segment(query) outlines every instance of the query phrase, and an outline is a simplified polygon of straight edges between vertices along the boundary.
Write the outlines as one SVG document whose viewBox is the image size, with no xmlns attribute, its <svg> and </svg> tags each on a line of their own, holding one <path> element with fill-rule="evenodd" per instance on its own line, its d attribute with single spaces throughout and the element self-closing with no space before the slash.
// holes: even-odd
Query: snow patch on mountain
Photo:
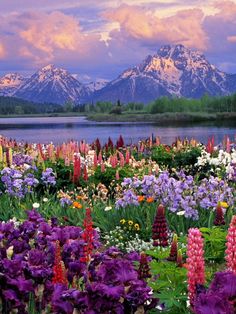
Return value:
<svg viewBox="0 0 236 314">
<path fill-rule="evenodd" d="M 0 95 L 3 96 L 12 96 L 17 89 L 21 86 L 23 85 L 26 80 L 26 78 L 17 73 L 9 73 L 0 78 Z"/>
</svg>

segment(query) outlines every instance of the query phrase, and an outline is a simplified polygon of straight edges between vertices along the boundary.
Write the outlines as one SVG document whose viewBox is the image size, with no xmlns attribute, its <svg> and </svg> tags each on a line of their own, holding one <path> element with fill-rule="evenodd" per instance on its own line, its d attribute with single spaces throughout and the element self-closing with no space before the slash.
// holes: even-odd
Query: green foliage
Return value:
<svg viewBox="0 0 236 314">
<path fill-rule="evenodd" d="M 115 108 L 114 106 L 110 112 L 110 114 L 122 114 L 122 107 L 120 106 L 115 106 Z"/>
<path fill-rule="evenodd" d="M 101 183 L 108 187 L 110 186 L 113 180 L 115 180 L 117 170 L 119 171 L 119 175 L 120 179 L 116 182 L 121 183 L 125 177 L 130 177 L 133 175 L 133 171 L 132 170 L 129 166 L 126 166 L 122 168 L 117 168 L 107 167 L 104 172 L 101 171 L 101 167 L 97 167 L 95 171 L 94 176 L 94 177 L 90 179 L 96 184 Z"/>
<path fill-rule="evenodd" d="M 151 156 L 152 160 L 156 161 L 160 166 L 165 166 L 169 169 L 176 168 L 176 169 L 180 169 L 184 167 L 189 174 L 195 174 L 197 170 L 194 166 L 194 165 L 197 161 L 198 157 L 201 156 L 201 148 L 197 147 L 189 147 L 189 149 L 185 150 L 183 150 L 175 151 L 167 146 L 163 145 L 159 145 L 152 148 Z"/>
<path fill-rule="evenodd" d="M 201 155 L 201 148 L 197 147 L 191 147 L 191 148 L 185 151 L 183 150 L 177 151 L 174 157 L 174 166 L 175 168 L 179 168 L 183 167 L 184 164 L 185 168 L 187 166 L 193 166 L 197 161 L 198 157 L 202 156 Z"/>
<path fill-rule="evenodd" d="M 226 231 L 219 227 L 215 227 L 211 228 L 200 228 L 201 233 L 202 232 L 204 239 L 205 260 L 210 261 L 215 261 L 219 263 L 224 261 L 224 255 L 226 247 L 226 245 L 225 247 L 226 239 L 227 231 Z"/>
<path fill-rule="evenodd" d="M 197 99 L 175 98 L 161 97 L 150 103 L 147 107 L 147 111 L 152 114 L 171 112 L 205 112 L 209 113 L 222 112 L 235 112 L 236 108 L 235 93 L 234 95 L 219 97 L 209 97 L 208 95 L 204 95 L 201 99 Z"/>
<path fill-rule="evenodd" d="M 159 302 L 160 304 L 164 303 L 165 307 L 165 311 L 160 311 L 160 313 L 190 313 L 188 308 L 186 304 L 187 300 L 187 283 L 186 279 L 187 271 L 185 268 L 181 268 L 177 266 L 174 262 L 168 262 L 165 260 L 159 261 L 153 260 L 150 264 L 151 268 L 151 272 L 154 277 L 157 276 L 157 279 L 152 279 L 148 282 L 150 287 L 154 290 L 155 296 L 160 300 Z M 150 254 L 150 250 L 146 253 Z"/>
<path fill-rule="evenodd" d="M 113 205 L 111 210 L 107 211 L 103 210 L 106 206 L 101 202 L 101 203 L 96 202 L 93 206 L 94 208 L 93 215 L 94 213 L 94 224 L 102 230 L 102 232 L 107 232 L 116 228 L 116 226 L 120 225 L 120 221 L 125 218 L 125 222 L 131 220 L 139 224 L 140 228 L 139 235 L 142 240 L 146 241 L 150 241 L 152 234 L 152 226 L 154 218 L 156 211 L 156 204 L 151 204 L 139 206 L 129 206 L 125 208 L 115 209 Z"/>
<path fill-rule="evenodd" d="M 171 167 L 172 169 L 174 155 L 172 151 L 167 147 L 163 145 L 159 145 L 154 147 L 153 147 L 151 155 L 151 159 L 157 162 L 159 165 L 164 166 Z"/>
</svg>

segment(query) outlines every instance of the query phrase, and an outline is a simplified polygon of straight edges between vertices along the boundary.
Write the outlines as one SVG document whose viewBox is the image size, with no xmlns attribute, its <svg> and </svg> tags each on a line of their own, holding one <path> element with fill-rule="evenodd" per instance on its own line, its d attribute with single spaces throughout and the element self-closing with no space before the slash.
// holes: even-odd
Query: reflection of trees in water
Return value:
<svg viewBox="0 0 236 314">
<path fill-rule="evenodd" d="M 72 128 L 76 127 L 76 125 L 72 123 L 66 123 L 64 124 L 65 128 Z"/>
</svg>

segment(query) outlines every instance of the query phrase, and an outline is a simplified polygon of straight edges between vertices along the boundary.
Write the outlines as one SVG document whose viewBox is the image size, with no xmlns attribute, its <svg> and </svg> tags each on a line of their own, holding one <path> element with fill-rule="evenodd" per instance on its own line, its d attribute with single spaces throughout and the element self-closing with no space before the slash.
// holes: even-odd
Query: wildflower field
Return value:
<svg viewBox="0 0 236 314">
<path fill-rule="evenodd" d="M 236 143 L 231 142 L 227 136 L 220 145 L 215 145 L 214 138 L 210 138 L 206 146 L 194 140 L 178 140 L 170 146 L 161 143 L 159 138 L 152 138 L 126 147 L 121 135 L 115 144 L 110 138 L 103 146 L 98 139 L 91 144 L 71 141 L 58 146 L 51 144 L 46 145 L 21 143 L 1 137 L 0 144 L 0 313 L 38 314 L 42 313 L 75 314 L 169 313 L 224 314 L 236 313 L 236 192 Z"/>
</svg>

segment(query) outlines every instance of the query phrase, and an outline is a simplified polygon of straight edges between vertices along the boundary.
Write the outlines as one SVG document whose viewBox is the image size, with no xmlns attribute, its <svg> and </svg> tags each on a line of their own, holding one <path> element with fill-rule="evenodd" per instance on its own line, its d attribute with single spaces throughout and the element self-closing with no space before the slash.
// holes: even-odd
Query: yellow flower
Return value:
<svg viewBox="0 0 236 314">
<path fill-rule="evenodd" d="M 134 227 L 138 232 L 140 229 L 140 227 L 138 223 L 137 222 L 134 226 Z"/>
<path fill-rule="evenodd" d="M 133 225 L 133 221 L 131 220 L 128 221 L 129 226 L 132 226 Z"/>
<path fill-rule="evenodd" d="M 120 222 L 121 224 L 125 224 L 126 220 L 125 219 L 121 219 Z"/>
<path fill-rule="evenodd" d="M 224 208 L 230 207 L 229 206 L 227 202 L 226 202 L 219 202 L 219 205 Z"/>
</svg>

